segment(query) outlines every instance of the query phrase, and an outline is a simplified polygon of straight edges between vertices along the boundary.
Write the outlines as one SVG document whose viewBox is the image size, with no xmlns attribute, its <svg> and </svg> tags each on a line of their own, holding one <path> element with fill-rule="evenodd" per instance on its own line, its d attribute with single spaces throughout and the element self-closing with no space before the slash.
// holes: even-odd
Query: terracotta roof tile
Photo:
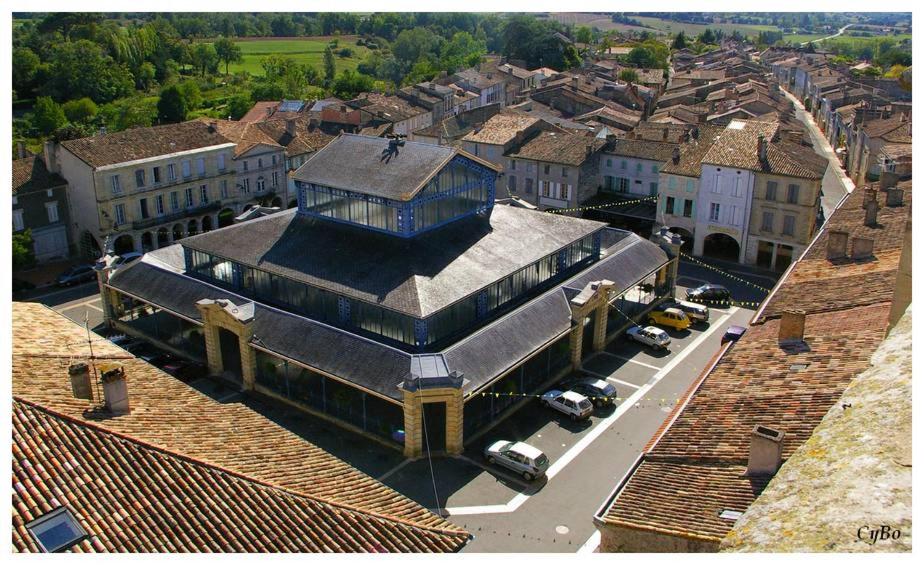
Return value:
<svg viewBox="0 0 924 565">
<path fill-rule="evenodd" d="M 70 418 L 95 423 L 105 429 L 170 452 L 176 453 L 325 503 L 353 508 L 356 512 L 379 516 L 384 519 L 439 531 L 441 543 L 458 548 L 464 543 L 465 533 L 424 508 L 241 404 L 224 404 L 217 402 L 93 333 L 93 351 L 97 358 L 116 359 L 124 364 L 129 381 L 132 409 L 129 415 L 97 420 L 87 410 L 87 402 L 73 398 L 67 376 L 69 363 L 89 358 L 86 331 L 43 305 L 17 302 L 13 304 L 12 387 L 14 396 Z"/>
<path fill-rule="evenodd" d="M 479 128 L 477 127 L 462 138 L 463 141 L 468 141 L 479 143 L 502 145 L 510 141 L 519 133 L 539 122 L 540 119 L 521 112 L 504 110 L 490 118 Z"/>
<path fill-rule="evenodd" d="M 57 174 L 50 174 L 45 166 L 43 156 L 30 156 L 12 161 L 12 194 L 20 194 L 67 185 L 67 181 Z"/>
<path fill-rule="evenodd" d="M 523 145 L 509 156 L 517 158 L 528 159 L 544 162 L 559 163 L 574 166 L 579 166 L 588 158 L 588 147 L 598 148 L 603 144 L 603 140 L 589 140 L 582 136 L 569 133 L 557 132 L 541 132 Z"/>
</svg>

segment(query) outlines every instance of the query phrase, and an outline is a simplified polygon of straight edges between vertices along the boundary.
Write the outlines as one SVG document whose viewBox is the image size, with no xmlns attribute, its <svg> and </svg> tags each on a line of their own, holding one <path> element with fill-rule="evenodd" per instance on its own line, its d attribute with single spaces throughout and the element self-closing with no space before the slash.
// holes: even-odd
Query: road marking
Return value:
<svg viewBox="0 0 924 565">
<path fill-rule="evenodd" d="M 643 385 L 638 385 L 625 381 L 611 377 L 607 377 L 606 380 L 613 383 L 631 387 L 635 389 L 639 389 Z"/>
<path fill-rule="evenodd" d="M 72 304 L 63 308 L 56 310 L 60 313 L 73 309 L 83 307 L 91 307 L 98 310 L 102 313 L 102 309 L 95 305 L 96 302 L 100 302 L 100 298 L 96 296 L 96 298 L 84 301 L 76 304 Z"/>
<path fill-rule="evenodd" d="M 400 463 L 379 477 L 378 476 L 377 481 L 382 482 L 389 477 L 413 461 L 412 459 L 406 459 Z"/>
<path fill-rule="evenodd" d="M 594 553 L 599 546 L 601 539 L 601 534 L 599 530 L 595 530 L 595 531 L 585 543 L 578 549 L 577 553 L 580 554 Z"/>
<path fill-rule="evenodd" d="M 627 362 L 633 363 L 656 371 L 660 371 L 662 367 L 659 367 L 636 360 L 632 358 L 623 357 L 612 353 L 606 352 L 607 354 Z"/>
<path fill-rule="evenodd" d="M 524 488 L 529 488 L 534 486 L 520 479 L 505 470 L 498 467 L 491 467 L 487 465 L 463 455 L 459 455 L 454 458 L 461 460 L 478 467 L 486 471 L 493 476 L 514 482 Z"/>
<path fill-rule="evenodd" d="M 27 300 L 29 302 L 36 302 L 62 294 L 74 291 L 74 290 L 91 284 L 96 281 L 90 281 L 92 282 L 83 283 L 79 285 L 76 285 L 58 290 L 53 291 L 46 294 L 41 295 L 32 297 Z"/>
<path fill-rule="evenodd" d="M 632 408 L 664 377 L 668 374 L 713 333 L 721 327 L 724 322 L 738 311 L 739 307 L 732 307 L 714 324 L 693 341 L 645 384 L 619 405 L 617 409 L 608 417 L 597 424 L 570 449 L 561 456 L 546 472 L 547 484 L 584 450 L 624 414 Z M 448 508 L 443 509 L 449 515 L 456 515 L 506 513 L 514 512 L 533 495 L 519 492 L 514 498 L 504 505 Z"/>
</svg>

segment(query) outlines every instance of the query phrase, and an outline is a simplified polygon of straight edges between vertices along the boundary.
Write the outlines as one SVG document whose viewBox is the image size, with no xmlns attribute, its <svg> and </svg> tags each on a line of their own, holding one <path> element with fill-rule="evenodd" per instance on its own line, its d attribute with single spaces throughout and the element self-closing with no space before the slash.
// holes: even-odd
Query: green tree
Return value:
<svg viewBox="0 0 924 565">
<path fill-rule="evenodd" d="M 429 29 L 421 27 L 414 28 L 405 30 L 399 33 L 395 41 L 392 45 L 392 52 L 397 60 L 409 66 L 415 63 L 425 56 L 438 53 L 440 45 L 440 38 Z"/>
<path fill-rule="evenodd" d="M 277 101 L 284 97 L 284 91 L 282 86 L 274 82 L 264 81 L 255 85 L 252 89 L 251 97 L 255 101 L 268 101 L 272 100 Z"/>
<path fill-rule="evenodd" d="M 712 44 L 716 43 L 717 38 L 714 32 L 710 28 L 706 28 L 698 37 L 698 42 L 705 44 Z"/>
<path fill-rule="evenodd" d="M 73 123 L 86 122 L 94 118 L 98 113 L 98 107 L 88 96 L 80 99 L 68 101 L 61 107 L 68 120 Z"/>
<path fill-rule="evenodd" d="M 39 97 L 36 102 L 34 109 L 33 125 L 43 134 L 49 134 L 66 124 L 67 119 L 61 106 L 49 97 Z"/>
<path fill-rule="evenodd" d="M 373 84 L 373 79 L 370 77 L 348 69 L 338 75 L 332 86 L 333 95 L 343 99 L 351 99 L 364 92 L 371 91 Z"/>
<path fill-rule="evenodd" d="M 14 233 L 12 237 L 12 252 L 13 268 L 18 269 L 30 266 L 34 263 L 34 255 L 33 242 L 30 228 L 20 233 Z"/>
<path fill-rule="evenodd" d="M 136 87 L 142 90 L 146 90 L 152 86 L 155 82 L 156 72 L 156 67 L 151 63 L 145 60 L 134 73 Z"/>
<path fill-rule="evenodd" d="M 172 85 L 163 89 L 157 105 L 157 115 L 160 123 L 177 123 L 185 120 L 188 110 L 187 103 L 183 93 L 177 85 Z"/>
<path fill-rule="evenodd" d="M 327 82 L 334 80 L 336 71 L 336 66 L 334 56 L 330 46 L 326 46 L 324 53 L 324 77 Z"/>
<path fill-rule="evenodd" d="M 217 71 L 219 58 L 215 48 L 212 44 L 204 43 L 197 43 L 190 53 L 192 65 L 203 77 L 208 73 L 213 73 Z"/>
<path fill-rule="evenodd" d="M 475 66 L 480 62 L 482 57 L 486 54 L 487 50 L 484 42 L 476 39 L 467 32 L 458 32 L 452 36 L 452 38 L 442 46 L 439 59 L 439 67 L 450 72 L 454 72 L 462 68 Z"/>
<path fill-rule="evenodd" d="M 232 39 L 226 37 L 222 37 L 215 41 L 214 47 L 220 61 L 224 62 L 226 67 L 226 74 L 229 74 L 229 67 L 231 63 L 239 62 L 243 60 L 241 49 Z"/>
<path fill-rule="evenodd" d="M 681 30 L 674 38 L 671 45 L 671 49 L 676 50 L 686 49 L 687 45 L 685 33 Z"/>
<path fill-rule="evenodd" d="M 49 81 L 44 86 L 45 93 L 59 100 L 65 100 L 84 97 L 88 97 L 99 103 L 107 102 L 130 94 L 134 86 L 133 76 L 126 66 L 115 62 L 111 57 L 105 54 L 100 46 L 88 40 L 81 40 L 74 42 L 60 42 L 55 44 L 50 55 Z"/>
<path fill-rule="evenodd" d="M 649 68 L 653 66 L 655 62 L 654 57 L 650 50 L 644 47 L 634 47 L 629 53 L 626 60 L 632 65 L 638 68 Z"/>
<path fill-rule="evenodd" d="M 232 119 L 237 120 L 239 119 L 249 111 L 253 104 L 250 95 L 246 93 L 240 93 L 231 97 L 228 102 L 228 113 Z"/>
<path fill-rule="evenodd" d="M 13 50 L 12 69 L 12 85 L 19 95 L 24 97 L 29 95 L 34 87 L 36 75 L 41 64 L 40 58 L 30 49 L 26 47 L 20 47 Z"/>
<path fill-rule="evenodd" d="M 202 105 L 203 99 L 198 83 L 194 80 L 185 80 L 177 85 L 185 100 L 188 112 L 199 109 Z"/>
<path fill-rule="evenodd" d="M 575 35 L 576 41 L 581 43 L 590 44 L 593 42 L 593 32 L 589 27 L 585 26 L 580 26 L 577 30 Z"/>
<path fill-rule="evenodd" d="M 631 69 L 623 69 L 618 75 L 619 79 L 627 83 L 633 84 L 638 82 L 638 74 L 635 70 Z"/>
</svg>

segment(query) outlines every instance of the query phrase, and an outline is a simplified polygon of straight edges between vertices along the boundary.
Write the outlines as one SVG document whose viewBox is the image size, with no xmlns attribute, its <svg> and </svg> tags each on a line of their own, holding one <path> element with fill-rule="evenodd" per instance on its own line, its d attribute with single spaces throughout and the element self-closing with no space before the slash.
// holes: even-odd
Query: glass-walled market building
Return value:
<svg viewBox="0 0 924 565">
<path fill-rule="evenodd" d="M 299 208 L 185 239 L 126 266 L 101 271 L 106 322 L 114 328 L 143 337 L 175 354 L 206 363 L 214 377 L 329 419 L 346 427 L 417 456 L 424 422 L 435 438 L 430 448 L 454 453 L 533 394 L 580 366 L 581 359 L 603 347 L 594 328 L 601 323 L 611 339 L 636 317 L 673 292 L 677 256 L 669 238 L 654 243 L 592 221 L 492 204 L 496 168 L 455 149 L 409 142 L 396 148 L 389 139 L 341 136 L 298 170 Z M 597 301 L 593 309 L 573 300 L 579 294 Z"/>
</svg>

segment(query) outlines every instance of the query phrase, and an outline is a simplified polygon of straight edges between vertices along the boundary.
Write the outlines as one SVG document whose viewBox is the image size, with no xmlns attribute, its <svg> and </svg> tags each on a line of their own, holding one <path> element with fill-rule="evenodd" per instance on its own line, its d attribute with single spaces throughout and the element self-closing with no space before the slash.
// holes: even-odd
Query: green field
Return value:
<svg viewBox="0 0 924 565">
<path fill-rule="evenodd" d="M 815 41 L 824 37 L 826 37 L 831 34 L 784 34 L 783 39 L 784 42 L 789 42 L 793 44 L 800 44 L 806 42 Z"/>
<path fill-rule="evenodd" d="M 241 49 L 244 61 L 230 65 L 230 72 L 246 71 L 256 76 L 264 75 L 260 60 L 270 55 L 279 55 L 291 58 L 302 64 L 308 64 L 312 66 L 319 72 L 323 72 L 323 52 L 332 38 L 326 37 L 316 37 L 314 38 L 298 38 L 239 40 L 237 42 Z M 334 49 L 337 72 L 347 69 L 355 70 L 357 66 L 370 51 L 364 46 L 357 46 L 355 37 L 341 36 L 338 40 L 338 46 Z M 346 47 L 353 51 L 353 56 L 344 58 L 337 54 L 338 50 Z"/>
<path fill-rule="evenodd" d="M 637 20 L 644 25 L 654 29 L 667 33 L 677 33 L 682 30 L 688 36 L 695 36 L 703 32 L 708 28 L 715 29 L 720 29 L 730 34 L 737 30 L 743 35 L 756 35 L 761 31 L 778 31 L 777 27 L 770 25 L 755 25 L 745 24 L 723 23 L 705 25 L 666 20 L 652 17 L 644 17 L 632 16 Z"/>
</svg>

